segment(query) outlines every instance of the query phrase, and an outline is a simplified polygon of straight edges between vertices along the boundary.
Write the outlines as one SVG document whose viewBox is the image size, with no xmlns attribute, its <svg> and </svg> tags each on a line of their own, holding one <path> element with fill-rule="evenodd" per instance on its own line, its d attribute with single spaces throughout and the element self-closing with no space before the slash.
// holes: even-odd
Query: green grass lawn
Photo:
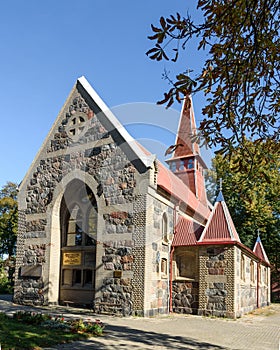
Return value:
<svg viewBox="0 0 280 350">
<path fill-rule="evenodd" d="M 4 314 L 0 314 L 0 338 L 1 350 L 38 350 L 44 347 L 50 347 L 54 345 L 83 339 L 93 335 L 101 335 L 103 329 L 98 333 L 93 333 L 87 332 L 84 328 L 84 324 L 82 320 L 71 321 L 74 327 L 70 328 L 63 328 L 55 327 L 55 324 L 59 325 L 68 323 L 61 321 L 49 320 L 50 325 L 42 323 L 34 324 L 30 324 L 30 317 L 29 318 L 24 317 L 20 319 L 15 317 L 13 318 L 9 317 Z M 35 317 L 32 316 L 31 319 Z"/>
</svg>

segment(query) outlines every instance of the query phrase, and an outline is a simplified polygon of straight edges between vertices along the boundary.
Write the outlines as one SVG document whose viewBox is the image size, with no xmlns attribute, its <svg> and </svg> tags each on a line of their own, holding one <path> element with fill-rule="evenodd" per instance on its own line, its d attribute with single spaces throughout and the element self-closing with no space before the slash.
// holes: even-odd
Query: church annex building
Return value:
<svg viewBox="0 0 280 350">
<path fill-rule="evenodd" d="M 191 98 L 186 98 L 180 117 L 176 145 L 166 167 L 131 137 L 89 84 L 83 76 L 76 82 L 47 137 L 20 186 L 19 195 L 19 224 L 14 302 L 37 305 L 57 304 L 89 307 L 100 313 L 147 316 L 172 312 L 219 316 L 235 318 L 258 307 L 270 304 L 270 265 L 259 237 L 252 251 L 241 243 L 221 191 L 213 207 L 207 200 L 203 173 L 206 166 L 201 156 L 198 144 L 191 142 L 191 136 L 195 131 L 195 120 Z"/>
</svg>

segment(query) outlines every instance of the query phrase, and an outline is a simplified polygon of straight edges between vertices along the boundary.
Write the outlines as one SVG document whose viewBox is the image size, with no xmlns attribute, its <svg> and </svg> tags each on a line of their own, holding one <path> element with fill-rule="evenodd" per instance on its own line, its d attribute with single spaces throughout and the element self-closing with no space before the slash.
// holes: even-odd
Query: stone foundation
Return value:
<svg viewBox="0 0 280 350">
<path fill-rule="evenodd" d="M 198 302 L 199 286 L 198 282 L 182 282 L 174 281 L 172 284 L 172 311 L 176 313 L 197 314 L 198 308 Z"/>
<path fill-rule="evenodd" d="M 132 314 L 133 307 L 132 302 L 132 287 L 130 278 L 123 279 L 119 278 L 107 278 L 103 280 L 102 295 L 100 298 L 96 298 L 94 304 L 94 308 L 95 312 L 100 313 L 105 313 L 119 315 L 128 316 Z"/>
</svg>

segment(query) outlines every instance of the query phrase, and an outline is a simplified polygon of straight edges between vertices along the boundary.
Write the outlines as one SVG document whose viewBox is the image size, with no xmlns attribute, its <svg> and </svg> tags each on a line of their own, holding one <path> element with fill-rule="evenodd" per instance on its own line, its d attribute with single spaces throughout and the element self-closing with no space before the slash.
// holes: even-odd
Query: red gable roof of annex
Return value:
<svg viewBox="0 0 280 350">
<path fill-rule="evenodd" d="M 260 239 L 260 237 L 258 237 L 254 247 L 253 252 L 262 260 L 268 263 L 269 265 L 269 261 L 264 249 L 264 248 Z"/>
<path fill-rule="evenodd" d="M 221 241 L 222 242 L 239 242 L 240 244 L 240 239 L 238 234 L 236 230 L 230 214 L 221 192 L 220 192 L 213 209 L 207 224 L 203 232 L 199 241 L 204 243 L 209 242 L 209 243 L 214 241 L 217 242 Z"/>
<path fill-rule="evenodd" d="M 196 245 L 199 239 L 204 228 L 203 226 L 190 219 L 188 219 L 184 217 L 180 217 L 178 222 L 175 228 L 175 232 L 174 237 L 172 242 L 172 246 L 189 246 Z"/>
</svg>

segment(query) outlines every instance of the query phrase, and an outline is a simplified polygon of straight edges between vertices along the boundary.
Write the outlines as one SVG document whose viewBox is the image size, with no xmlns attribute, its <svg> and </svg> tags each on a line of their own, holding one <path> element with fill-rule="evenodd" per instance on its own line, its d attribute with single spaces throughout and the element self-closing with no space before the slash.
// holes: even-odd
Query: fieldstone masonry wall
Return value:
<svg viewBox="0 0 280 350">
<path fill-rule="evenodd" d="M 61 124 L 53 137 L 47 150 L 48 153 L 54 152 L 90 142 L 99 140 L 108 137 L 108 132 L 102 125 L 94 112 L 88 105 L 85 100 L 77 90 L 75 92 L 72 100 L 63 113 L 63 118 Z M 76 119 L 74 124 L 74 118 L 83 118 L 81 119 Z"/>
<path fill-rule="evenodd" d="M 95 298 L 95 312 L 102 313 L 106 313 L 127 316 L 131 315 L 132 311 L 132 293 L 133 289 L 131 283 L 131 278 L 105 278 L 103 281 L 102 294 L 102 298 Z"/>
<path fill-rule="evenodd" d="M 136 170 L 129 162 L 127 158 L 124 154 L 113 142 L 106 145 L 68 154 L 45 159 L 41 160 L 39 165 L 33 174 L 28 187 L 26 199 L 27 205 L 26 214 L 44 213 L 52 200 L 53 193 L 56 186 L 62 179 L 66 175 L 77 168 L 93 176 L 99 185 L 98 189 L 99 195 L 103 194 L 107 205 L 125 204 L 134 200 L 133 190 L 136 185 L 136 180 L 134 175 Z"/>
<path fill-rule="evenodd" d="M 149 308 L 147 312 L 147 316 L 153 316 L 159 314 L 167 313 L 169 307 L 168 304 L 168 297 L 169 293 L 168 276 L 169 270 L 168 266 L 170 259 L 169 248 L 168 241 L 163 236 L 163 215 L 165 216 L 166 222 L 166 229 L 167 239 L 172 239 L 173 227 L 173 209 L 163 202 L 155 198 L 150 198 L 150 205 L 148 209 L 149 221 L 150 225 L 148 229 L 149 235 L 149 255 L 146 263 L 149 275 L 149 279 L 147 298 L 147 304 Z M 163 266 L 162 261 L 164 259 L 166 266 L 166 271 L 162 271 Z"/>
<path fill-rule="evenodd" d="M 98 185 L 96 196 L 103 196 L 107 209 L 105 214 L 100 216 L 98 220 L 104 220 L 104 232 L 99 233 L 99 237 L 115 234 L 119 234 L 119 239 L 115 241 L 102 241 L 104 251 L 101 262 L 106 276 L 111 273 L 111 277 L 104 277 L 103 282 L 101 297 L 98 296 L 99 310 L 108 312 L 108 307 L 114 313 L 116 307 L 121 308 L 122 313 L 132 312 L 132 300 L 136 310 L 143 310 L 145 262 L 145 197 L 136 195 L 135 190 L 137 183 L 137 171 L 119 145 L 120 140 L 114 140 L 110 130 L 106 130 L 93 110 L 88 105 L 77 89 L 62 112 L 61 123 L 53 132 L 47 147 L 36 162 L 25 187 L 25 203 L 21 203 L 22 222 L 19 226 L 17 261 L 24 269 L 17 269 L 18 273 L 15 298 L 19 303 L 44 302 L 44 289 L 48 281 L 48 259 L 46 242 L 50 239 L 49 235 L 50 225 L 46 218 L 48 206 L 54 201 L 53 195 L 58 184 L 69 174 L 74 171 L 79 170 L 93 177 Z M 113 275 L 117 270 L 130 276 L 117 277 Z M 126 207 L 133 207 L 133 211 L 128 211 Z M 121 205 L 124 211 L 118 211 Z M 47 269 L 42 270 L 45 264 Z"/>
<path fill-rule="evenodd" d="M 132 270 L 133 266 L 134 257 L 132 254 L 132 249 L 133 245 L 134 245 L 132 241 L 126 241 L 122 242 L 122 241 L 115 242 L 111 241 L 111 242 L 103 242 L 104 250 L 104 254 L 102 258 L 102 261 L 106 270 L 121 271 L 127 271 Z"/>
<path fill-rule="evenodd" d="M 236 290 L 237 292 L 235 304 L 236 304 L 236 316 L 238 317 L 242 316 L 242 314 L 250 312 L 258 307 L 258 303 L 261 307 L 269 305 L 270 301 L 270 282 L 269 278 L 270 274 L 267 267 L 262 264 L 259 264 L 256 260 L 249 256 L 243 251 L 236 247 L 235 253 L 236 257 Z"/>
<path fill-rule="evenodd" d="M 198 310 L 199 292 L 199 282 L 191 282 L 183 281 L 181 282 L 177 281 L 173 281 L 172 286 L 172 302 L 173 312 L 178 313 L 193 314 L 197 314 Z"/>
<path fill-rule="evenodd" d="M 14 301 L 21 304 L 38 305 L 43 305 L 45 301 L 44 294 L 44 284 L 42 276 L 42 267 L 46 260 L 46 244 L 34 244 L 26 245 L 25 242 L 26 238 L 32 238 L 28 235 L 34 230 L 35 231 L 42 230 L 46 222 L 45 220 L 26 222 L 26 215 L 23 210 L 19 210 L 18 215 L 18 230 L 17 247 L 16 274 L 15 288 Z"/>
<path fill-rule="evenodd" d="M 200 249 L 200 269 L 199 276 L 200 274 L 199 309 L 198 313 L 202 315 L 211 316 L 234 317 L 233 313 L 234 303 L 234 255 L 233 246 L 232 248 L 224 246 L 213 246 Z"/>
</svg>

